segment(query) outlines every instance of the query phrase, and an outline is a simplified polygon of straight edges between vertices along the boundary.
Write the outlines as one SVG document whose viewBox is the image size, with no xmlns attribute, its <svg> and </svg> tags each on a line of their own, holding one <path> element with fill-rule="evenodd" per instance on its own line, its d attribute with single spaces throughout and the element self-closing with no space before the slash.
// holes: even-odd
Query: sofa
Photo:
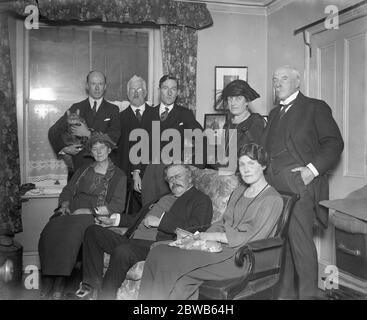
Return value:
<svg viewBox="0 0 367 320">
<path fill-rule="evenodd" d="M 226 208 L 230 196 L 233 190 L 239 185 L 240 181 L 239 175 L 233 173 L 229 174 L 224 172 L 211 169 L 199 169 L 195 167 L 191 167 L 193 174 L 193 183 L 196 188 L 209 196 L 212 201 L 213 207 L 213 215 L 212 222 L 220 220 Z M 144 265 L 144 260 L 135 264 L 128 272 L 125 280 L 122 284 L 117 293 L 117 300 L 135 300 L 137 297 Z M 105 258 L 105 266 L 109 265 L 108 264 L 109 257 L 106 253 Z M 120 230 L 114 230 L 122 234 L 126 230 L 122 229 Z"/>
</svg>

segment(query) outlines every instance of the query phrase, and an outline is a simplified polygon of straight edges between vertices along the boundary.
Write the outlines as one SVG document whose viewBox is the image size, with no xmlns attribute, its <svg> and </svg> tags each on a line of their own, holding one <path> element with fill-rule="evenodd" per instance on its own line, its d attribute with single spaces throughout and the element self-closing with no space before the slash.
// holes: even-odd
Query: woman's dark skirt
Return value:
<svg viewBox="0 0 367 320">
<path fill-rule="evenodd" d="M 90 214 L 82 214 L 80 215 L 70 215 L 57 217 L 50 220 L 42 231 L 39 242 L 38 247 L 40 258 L 42 273 L 44 275 L 66 276 L 70 276 L 76 262 L 86 228 L 94 223 L 94 217 Z"/>
</svg>

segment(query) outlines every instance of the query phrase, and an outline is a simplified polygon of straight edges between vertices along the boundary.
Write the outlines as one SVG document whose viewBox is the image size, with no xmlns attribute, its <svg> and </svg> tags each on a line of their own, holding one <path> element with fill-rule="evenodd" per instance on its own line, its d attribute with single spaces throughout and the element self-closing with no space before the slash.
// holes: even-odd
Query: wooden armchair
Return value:
<svg viewBox="0 0 367 320">
<path fill-rule="evenodd" d="M 294 206 L 299 197 L 297 194 L 281 193 L 284 203 L 282 212 L 277 225 L 277 229 L 275 237 L 251 242 L 238 249 L 235 258 L 235 264 L 241 267 L 245 264 L 247 269 L 243 277 L 219 281 L 206 281 L 200 286 L 199 295 L 199 299 L 233 300 L 264 298 L 274 298 L 281 274 L 284 267 L 285 247 L 290 217 Z"/>
</svg>

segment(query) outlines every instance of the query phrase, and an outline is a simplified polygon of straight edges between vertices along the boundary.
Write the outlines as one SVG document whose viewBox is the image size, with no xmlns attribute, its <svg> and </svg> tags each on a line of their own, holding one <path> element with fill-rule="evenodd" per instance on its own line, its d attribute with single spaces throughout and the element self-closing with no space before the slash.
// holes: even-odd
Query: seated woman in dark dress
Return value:
<svg viewBox="0 0 367 320">
<path fill-rule="evenodd" d="M 256 91 L 252 89 L 246 81 L 242 80 L 234 80 L 225 87 L 216 103 L 218 105 L 227 102 L 229 115 L 228 115 L 227 120 L 223 127 L 224 133 L 224 140 L 222 144 L 225 150 L 226 156 L 230 156 L 229 145 L 234 142 L 234 135 L 237 134 L 237 154 L 244 145 L 251 143 L 260 143 L 262 134 L 266 123 L 264 119 L 260 114 L 251 112 L 249 107 L 252 101 L 261 96 Z M 217 169 L 228 164 L 224 164 L 217 163 L 213 165 L 208 165 L 208 167 Z"/>
<path fill-rule="evenodd" d="M 138 299 L 197 299 L 200 284 L 206 280 L 223 280 L 243 276 L 248 266 L 238 267 L 235 263 L 235 254 L 238 248 L 251 241 L 272 237 L 276 231 L 276 226 L 282 210 L 283 202 L 278 192 L 266 182 L 263 172 L 268 164 L 268 157 L 264 148 L 256 144 L 247 144 L 240 150 L 239 163 L 240 173 L 244 184 L 233 191 L 226 210 L 221 220 L 213 224 L 206 232 L 202 232 L 197 236 L 199 240 L 205 240 L 208 246 L 221 244 L 223 250 L 217 253 L 195 250 L 188 250 L 170 246 L 166 244 L 158 245 L 151 250 L 145 263 Z"/>
<path fill-rule="evenodd" d="M 58 300 L 62 297 L 65 280 L 71 273 L 76 262 L 83 238 L 84 232 L 88 226 L 94 223 L 94 215 L 108 215 L 122 212 L 125 206 L 126 186 L 126 175 L 117 167 L 113 164 L 109 157 L 111 150 L 116 147 L 114 143 L 107 134 L 99 133 L 93 133 L 87 143 L 87 147 L 96 161 L 77 170 L 69 182 L 63 189 L 59 198 L 59 206 L 41 233 L 39 244 L 39 253 L 43 278 L 42 285 L 41 297 L 47 297 L 53 291 L 52 297 Z"/>
</svg>

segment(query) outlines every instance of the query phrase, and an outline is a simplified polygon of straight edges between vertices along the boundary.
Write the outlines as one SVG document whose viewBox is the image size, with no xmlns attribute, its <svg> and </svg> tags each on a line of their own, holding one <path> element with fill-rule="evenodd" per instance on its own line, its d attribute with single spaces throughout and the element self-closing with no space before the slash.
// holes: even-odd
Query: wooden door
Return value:
<svg viewBox="0 0 367 320">
<path fill-rule="evenodd" d="M 350 19 L 334 30 L 318 30 L 310 33 L 311 47 L 311 57 L 309 61 L 309 73 L 308 92 L 310 96 L 326 101 L 332 109 L 333 115 L 339 126 L 344 140 L 345 146 L 340 162 L 329 174 L 330 192 L 330 199 L 336 199 L 343 198 L 353 191 L 367 184 L 367 70 L 367 64 L 366 60 L 367 50 L 367 17 L 362 15 L 356 18 Z M 327 230 L 318 230 L 315 240 L 318 251 L 320 270 L 320 279 L 324 274 L 325 266 L 335 264 L 334 230 L 331 225 Z"/>
</svg>

